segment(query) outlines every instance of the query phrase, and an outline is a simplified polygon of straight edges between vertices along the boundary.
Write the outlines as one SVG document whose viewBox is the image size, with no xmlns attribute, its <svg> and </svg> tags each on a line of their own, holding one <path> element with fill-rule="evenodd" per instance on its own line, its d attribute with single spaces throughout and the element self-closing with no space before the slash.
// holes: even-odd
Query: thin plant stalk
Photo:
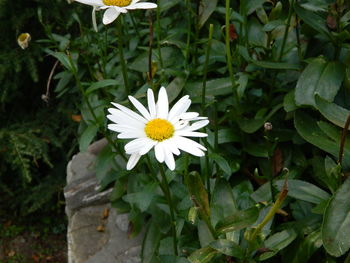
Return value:
<svg viewBox="0 0 350 263">
<path fill-rule="evenodd" d="M 162 165 L 163 164 L 159 164 L 159 168 L 162 179 L 163 186 L 165 190 L 165 193 L 164 193 L 167 200 L 170 212 L 171 223 L 171 227 L 173 239 L 173 245 L 174 253 L 176 256 L 178 255 L 177 244 L 176 228 L 176 224 L 174 212 L 175 210 L 172 200 L 169 186 L 168 181 L 166 177 L 164 169 Z"/>
<path fill-rule="evenodd" d="M 278 59 L 278 61 L 281 61 L 283 55 L 286 42 L 288 35 L 288 33 L 290 25 L 292 14 L 293 7 L 294 3 L 294 0 L 291 0 L 288 15 L 287 22 L 283 38 L 279 56 Z"/>
<path fill-rule="evenodd" d="M 202 95 L 201 111 L 202 115 L 204 115 L 206 102 L 206 85 L 207 79 L 208 67 L 211 49 L 212 44 L 213 30 L 214 27 L 213 24 L 210 24 L 209 29 L 209 33 L 207 46 L 205 63 L 204 68 L 203 76 Z M 204 177 L 205 175 L 209 201 L 210 199 L 210 191 L 211 193 L 210 186 L 209 165 L 209 159 L 208 155 L 205 155 L 205 170 Z M 206 138 L 202 138 L 206 146 L 207 142 Z"/>
<path fill-rule="evenodd" d="M 152 88 L 152 90 L 154 90 L 153 83 L 153 74 L 152 57 L 152 50 L 154 33 L 153 30 L 153 21 L 151 16 L 149 16 L 149 21 L 150 25 L 149 26 L 150 30 L 149 39 L 149 51 L 148 62 L 149 66 L 148 79 Z"/>
<path fill-rule="evenodd" d="M 283 202 L 287 196 L 288 192 L 288 191 L 287 178 L 282 189 L 277 199 L 265 217 L 262 221 L 254 230 L 249 239 L 249 241 L 253 242 L 257 237 L 257 236 L 261 231 L 265 225 L 269 222 L 280 208 Z"/>
<path fill-rule="evenodd" d="M 158 54 L 161 70 L 161 80 L 165 79 L 164 71 L 164 67 L 161 50 L 161 34 L 160 17 L 160 4 L 161 0 L 157 0 L 157 6 L 156 15 L 157 23 L 156 21 L 157 39 L 157 44 Z"/>
<path fill-rule="evenodd" d="M 338 162 L 342 165 L 342 163 L 344 155 L 344 150 L 346 138 L 350 124 L 350 115 L 349 115 L 346 122 L 342 132 L 340 145 L 339 154 Z"/>
<path fill-rule="evenodd" d="M 185 56 L 185 60 L 186 66 L 185 64 L 185 68 L 189 73 L 189 67 L 190 61 L 189 63 L 190 51 L 191 33 L 191 15 L 190 0 L 186 0 L 186 5 L 188 13 L 187 30 L 187 38 L 186 43 Z"/>
<path fill-rule="evenodd" d="M 120 62 L 122 69 L 122 73 L 124 82 L 125 90 L 126 94 L 130 94 L 129 82 L 127 72 L 126 65 L 124 57 L 123 46 L 123 39 L 122 20 L 122 16 L 120 16 L 117 20 L 118 41 L 118 48 L 119 52 Z"/>
<path fill-rule="evenodd" d="M 239 100 L 238 97 L 238 95 L 236 89 L 236 84 L 233 71 L 232 62 L 232 58 L 230 42 L 230 10 L 231 12 L 230 4 L 230 0 L 226 0 L 226 6 L 225 25 L 225 43 L 226 49 L 227 65 L 230 77 L 231 83 L 235 101 L 235 104 L 237 104 Z"/>
</svg>

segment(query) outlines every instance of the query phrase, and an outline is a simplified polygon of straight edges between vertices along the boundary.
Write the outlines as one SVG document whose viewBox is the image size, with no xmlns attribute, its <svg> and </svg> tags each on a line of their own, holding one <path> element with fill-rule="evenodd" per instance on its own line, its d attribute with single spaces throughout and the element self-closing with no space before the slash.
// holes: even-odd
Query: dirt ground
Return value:
<svg viewBox="0 0 350 263">
<path fill-rule="evenodd" d="M 55 234 L 41 234 L 38 232 L 30 232 L 25 230 L 19 234 L 11 233 L 9 235 L 3 234 L 0 237 L 0 263 L 67 263 L 67 245 L 65 233 Z"/>
</svg>

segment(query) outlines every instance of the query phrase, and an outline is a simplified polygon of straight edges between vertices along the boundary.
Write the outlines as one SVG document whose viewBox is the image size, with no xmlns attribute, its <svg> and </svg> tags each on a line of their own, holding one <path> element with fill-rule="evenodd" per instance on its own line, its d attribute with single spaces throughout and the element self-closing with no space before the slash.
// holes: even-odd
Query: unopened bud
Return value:
<svg viewBox="0 0 350 263">
<path fill-rule="evenodd" d="M 23 49 L 26 49 L 28 46 L 31 39 L 31 37 L 29 33 L 22 33 L 22 35 L 21 33 L 17 39 L 17 42 L 19 46 Z"/>
<path fill-rule="evenodd" d="M 266 122 L 264 125 L 265 132 L 266 131 L 271 131 L 273 128 L 272 124 L 270 122 Z"/>
</svg>

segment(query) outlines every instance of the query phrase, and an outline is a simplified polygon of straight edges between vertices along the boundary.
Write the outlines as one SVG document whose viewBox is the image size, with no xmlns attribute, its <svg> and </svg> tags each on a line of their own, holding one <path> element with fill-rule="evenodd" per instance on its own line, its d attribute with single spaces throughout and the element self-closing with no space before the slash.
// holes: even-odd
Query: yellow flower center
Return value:
<svg viewBox="0 0 350 263">
<path fill-rule="evenodd" d="M 113 6 L 124 7 L 130 5 L 130 3 L 133 1 L 131 0 L 103 0 L 103 3 L 108 6 Z"/>
<path fill-rule="evenodd" d="M 174 133 L 174 128 L 172 124 L 169 121 L 162 119 L 157 118 L 150 121 L 146 124 L 145 129 L 146 136 L 153 140 L 161 142 L 172 137 Z"/>
</svg>

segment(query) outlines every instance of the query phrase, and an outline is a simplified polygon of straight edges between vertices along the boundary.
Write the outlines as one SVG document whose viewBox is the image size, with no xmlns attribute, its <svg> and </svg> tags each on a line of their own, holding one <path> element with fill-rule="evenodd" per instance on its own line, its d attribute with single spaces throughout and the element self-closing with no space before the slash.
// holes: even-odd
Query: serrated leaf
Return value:
<svg viewBox="0 0 350 263">
<path fill-rule="evenodd" d="M 326 250 L 329 254 L 333 256 L 338 257 L 344 254 L 349 250 L 350 246 L 350 182 L 350 178 L 347 179 L 335 194 L 333 198 L 329 203 L 326 209 L 322 226 L 322 238 L 323 244 Z"/>
</svg>

